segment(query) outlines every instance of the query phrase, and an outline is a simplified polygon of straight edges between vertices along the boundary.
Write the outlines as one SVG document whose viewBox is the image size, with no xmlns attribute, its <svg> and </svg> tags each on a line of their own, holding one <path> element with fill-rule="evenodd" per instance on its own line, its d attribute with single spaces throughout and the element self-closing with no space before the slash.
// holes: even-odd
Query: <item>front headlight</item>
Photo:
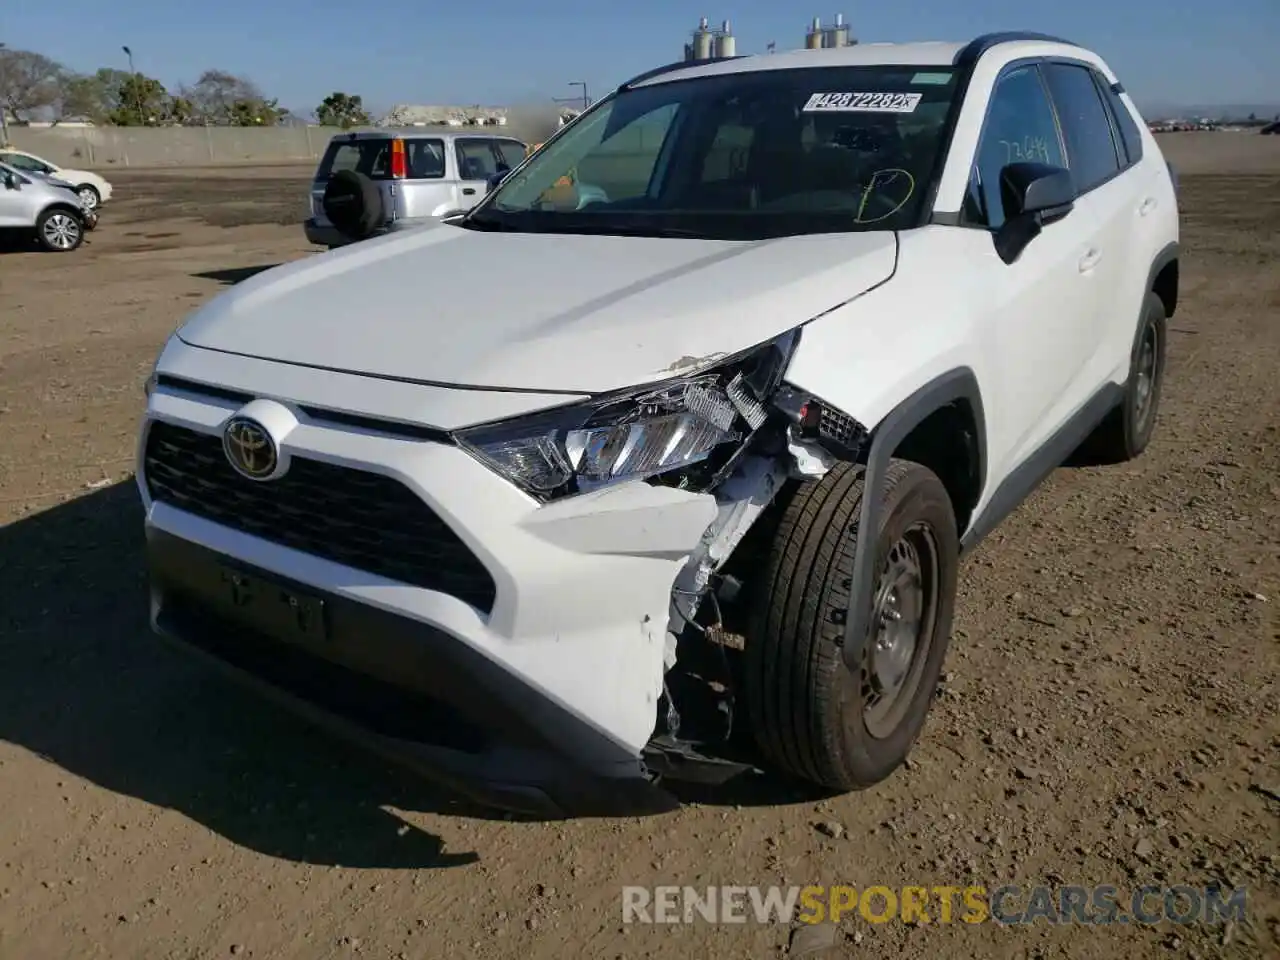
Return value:
<svg viewBox="0 0 1280 960">
<path fill-rule="evenodd" d="M 697 374 L 510 421 L 459 431 L 455 436 L 462 447 L 535 498 L 545 501 L 619 482 L 682 474 L 674 479 L 681 487 L 697 479 L 686 475 L 690 468 L 703 467 L 703 475 L 712 475 L 725 465 L 767 418 L 766 403 L 778 385 L 799 335 L 795 331 Z"/>
</svg>

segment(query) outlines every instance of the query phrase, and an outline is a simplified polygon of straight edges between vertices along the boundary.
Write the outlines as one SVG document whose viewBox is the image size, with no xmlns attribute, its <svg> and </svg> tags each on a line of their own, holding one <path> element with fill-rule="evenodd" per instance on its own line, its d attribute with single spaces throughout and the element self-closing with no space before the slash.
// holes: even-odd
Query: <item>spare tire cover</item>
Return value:
<svg viewBox="0 0 1280 960">
<path fill-rule="evenodd" d="M 384 220 L 382 197 L 377 184 L 364 174 L 351 170 L 343 170 L 333 175 L 327 183 L 323 200 L 323 208 L 328 219 L 339 232 L 354 239 L 362 239 L 369 236 Z"/>
</svg>

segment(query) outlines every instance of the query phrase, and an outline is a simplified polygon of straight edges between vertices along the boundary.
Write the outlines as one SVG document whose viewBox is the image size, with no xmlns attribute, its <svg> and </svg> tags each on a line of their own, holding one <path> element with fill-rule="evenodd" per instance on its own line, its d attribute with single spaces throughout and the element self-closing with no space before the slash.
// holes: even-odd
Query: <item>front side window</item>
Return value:
<svg viewBox="0 0 1280 960">
<path fill-rule="evenodd" d="M 967 221 L 997 230 L 1006 220 L 1005 202 L 1001 190 L 1001 170 L 1011 163 L 1032 162 L 1065 167 L 1062 147 L 1052 107 L 1037 67 L 1029 65 L 1016 68 L 1002 75 L 992 92 L 985 123 L 978 148 L 966 203 Z"/>
<path fill-rule="evenodd" d="M 1116 174 L 1120 167 L 1110 122 L 1091 72 L 1087 67 L 1051 62 L 1045 66 L 1046 79 L 1056 105 L 1067 147 L 1067 166 L 1071 170 L 1078 192 L 1084 193 Z"/>
<path fill-rule="evenodd" d="M 495 143 L 501 159 L 501 163 L 512 170 L 523 161 L 526 155 L 526 149 L 523 143 L 513 140 L 497 140 Z"/>
<path fill-rule="evenodd" d="M 493 142 L 488 139 L 461 139 L 456 142 L 457 161 L 460 181 L 483 181 L 493 176 L 497 171 L 498 159 L 494 151 Z"/>
<path fill-rule="evenodd" d="M 640 86 L 609 97 L 545 147 L 473 212 L 464 225 L 477 229 L 748 239 L 811 233 L 901 229 L 917 223 L 943 143 L 943 132 L 955 104 L 956 76 L 953 71 L 910 67 L 844 67 L 756 71 Z"/>
</svg>

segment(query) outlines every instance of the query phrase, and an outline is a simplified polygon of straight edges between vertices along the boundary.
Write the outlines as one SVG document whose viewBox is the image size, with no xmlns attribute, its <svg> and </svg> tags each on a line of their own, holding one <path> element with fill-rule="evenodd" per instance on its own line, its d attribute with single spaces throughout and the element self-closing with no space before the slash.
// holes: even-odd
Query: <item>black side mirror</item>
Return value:
<svg viewBox="0 0 1280 960">
<path fill-rule="evenodd" d="M 6 189 L 18 189 L 19 184 L 16 175 L 7 171 L 3 173 L 3 183 Z"/>
<path fill-rule="evenodd" d="M 1006 264 L 1013 263 L 1030 242 L 1036 238 L 1044 227 L 1064 218 L 1072 211 L 1077 194 L 1072 174 L 1065 168 L 1041 163 L 1019 162 L 1003 167 L 1000 174 L 1000 191 L 1006 219 L 995 235 L 996 250 Z"/>
</svg>

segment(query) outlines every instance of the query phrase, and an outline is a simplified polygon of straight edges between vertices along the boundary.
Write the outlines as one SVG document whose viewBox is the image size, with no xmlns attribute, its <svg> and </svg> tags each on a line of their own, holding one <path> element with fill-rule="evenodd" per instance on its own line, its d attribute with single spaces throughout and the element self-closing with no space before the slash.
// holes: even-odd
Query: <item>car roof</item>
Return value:
<svg viewBox="0 0 1280 960">
<path fill-rule="evenodd" d="M 507 140 L 523 143 L 518 137 L 492 131 L 488 128 L 475 127 L 463 130 L 453 128 L 388 128 L 375 130 L 353 131 L 332 136 L 330 142 L 357 142 L 366 140 L 405 139 L 441 139 L 445 140 L 478 137 Z"/>
<path fill-rule="evenodd" d="M 1042 54 L 1046 43 L 1080 51 L 1076 45 L 1055 37 L 1036 33 L 1010 32 L 984 35 L 969 41 L 928 41 L 904 43 L 859 43 L 836 48 L 802 49 L 773 54 L 751 55 L 687 63 L 674 63 L 640 75 L 623 86 L 639 87 L 701 77 L 772 70 L 862 66 L 895 66 L 952 67 L 972 64 L 982 55 L 999 46 L 1006 57 Z"/>
</svg>

